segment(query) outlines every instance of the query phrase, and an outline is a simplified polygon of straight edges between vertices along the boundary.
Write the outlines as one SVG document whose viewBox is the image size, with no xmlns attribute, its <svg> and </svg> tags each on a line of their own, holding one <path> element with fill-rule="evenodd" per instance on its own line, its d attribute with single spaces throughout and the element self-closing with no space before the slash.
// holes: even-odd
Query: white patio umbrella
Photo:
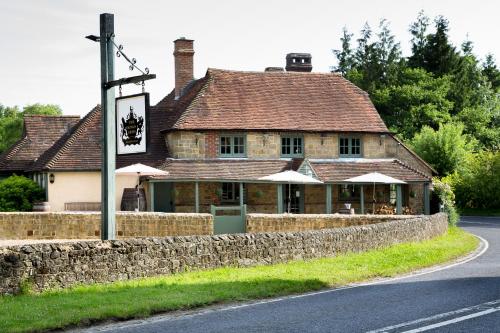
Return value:
<svg viewBox="0 0 500 333">
<path fill-rule="evenodd" d="M 314 178 L 300 173 L 292 170 L 288 170 L 282 172 L 269 175 L 264 177 L 258 178 L 259 180 L 263 180 L 278 183 L 284 183 L 289 185 L 289 194 L 287 212 L 290 213 L 291 207 L 291 184 L 322 184 L 323 182 Z"/>
<path fill-rule="evenodd" d="M 364 184 L 369 184 L 373 183 L 374 188 L 373 191 L 373 196 L 372 207 L 373 215 L 375 212 L 375 188 L 376 184 L 406 184 L 406 182 L 400 180 L 383 174 L 377 172 L 373 172 L 359 176 L 346 179 L 345 182 L 348 182 L 361 184 L 366 183 Z"/>
<path fill-rule="evenodd" d="M 134 164 L 124 167 L 115 170 L 115 173 L 119 175 L 138 175 L 137 186 L 137 211 L 139 211 L 140 204 L 139 187 L 140 175 L 148 176 L 163 175 L 168 175 L 168 172 L 158 169 L 140 163 Z"/>
</svg>

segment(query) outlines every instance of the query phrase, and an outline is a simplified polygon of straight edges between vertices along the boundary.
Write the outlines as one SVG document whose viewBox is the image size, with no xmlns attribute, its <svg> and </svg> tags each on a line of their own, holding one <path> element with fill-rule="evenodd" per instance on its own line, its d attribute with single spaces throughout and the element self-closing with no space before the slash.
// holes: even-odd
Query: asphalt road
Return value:
<svg viewBox="0 0 500 333">
<path fill-rule="evenodd" d="M 87 332 L 180 332 L 184 333 L 197 332 L 392 332 L 500 332 L 500 218 L 476 218 L 468 217 L 462 219 L 461 226 L 467 230 L 486 239 L 489 243 L 489 247 L 484 254 L 468 262 L 449 268 L 421 275 L 351 288 L 332 290 L 269 301 L 210 309 L 198 312 L 161 316 L 146 320 L 121 323 L 90 328 L 82 331 Z"/>
</svg>

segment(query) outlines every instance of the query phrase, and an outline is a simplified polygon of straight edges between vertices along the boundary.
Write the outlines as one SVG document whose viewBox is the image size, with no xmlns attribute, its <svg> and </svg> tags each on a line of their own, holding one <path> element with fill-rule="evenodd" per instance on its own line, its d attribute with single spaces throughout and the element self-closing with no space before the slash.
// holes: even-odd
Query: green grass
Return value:
<svg viewBox="0 0 500 333">
<path fill-rule="evenodd" d="M 459 208 L 460 215 L 465 216 L 500 216 L 500 208 L 485 209 L 479 208 L 461 208 L 460 210 Z"/>
<path fill-rule="evenodd" d="M 451 228 L 447 234 L 429 241 L 396 245 L 385 249 L 356 254 L 349 254 L 336 257 L 249 268 L 223 268 L 214 270 L 191 272 L 165 277 L 149 278 L 115 283 L 80 286 L 69 289 L 33 294 L 0 297 L 0 332 L 17 332 L 38 331 L 75 325 L 84 325 L 108 319 L 123 319 L 143 317 L 161 312 L 199 307 L 216 303 L 240 301 L 284 295 L 340 286 L 351 283 L 379 277 L 388 277 L 451 260 L 474 250 L 478 244 L 478 239 L 458 228 Z"/>
</svg>

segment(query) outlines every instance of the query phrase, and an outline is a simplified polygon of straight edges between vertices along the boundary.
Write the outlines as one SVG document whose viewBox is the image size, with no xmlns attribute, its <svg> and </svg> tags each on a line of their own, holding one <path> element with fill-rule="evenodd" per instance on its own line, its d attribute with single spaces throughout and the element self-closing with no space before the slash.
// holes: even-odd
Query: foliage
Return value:
<svg viewBox="0 0 500 333">
<path fill-rule="evenodd" d="M 439 198 L 443 206 L 444 212 L 448 214 L 448 220 L 450 225 L 455 226 L 458 222 L 460 217 L 455 206 L 455 195 L 453 191 L 451 186 L 447 183 L 442 181 L 437 178 L 434 178 L 433 181 L 434 192 Z"/>
<path fill-rule="evenodd" d="M 431 74 L 422 69 L 403 68 L 399 73 L 397 77 L 397 83 L 379 89 L 372 92 L 372 99 L 378 110 L 385 121 L 389 128 L 394 129 L 404 138 L 411 138 L 424 126 L 428 126 L 435 129 L 439 128 L 439 125 L 449 122 L 451 119 L 449 112 L 453 107 L 453 103 L 447 99 L 451 84 L 449 77 L 445 76 L 440 78 L 436 78 Z"/>
<path fill-rule="evenodd" d="M 401 56 L 400 45 L 390 30 L 389 23 L 385 20 L 380 20 L 378 33 L 374 32 L 367 22 L 361 30 L 359 38 L 355 40 L 345 27 L 343 31 L 341 50 L 333 50 L 339 63 L 333 69 L 367 92 L 389 128 L 403 138 L 407 140 L 415 136 L 425 125 L 437 130 L 442 123 L 461 122 L 465 124 L 464 133 L 477 139 L 480 148 L 495 150 L 500 149 L 500 104 L 499 99 L 500 73 L 491 54 L 481 63 L 473 52 L 473 41 L 465 40 L 459 49 L 453 45 L 448 37 L 449 21 L 440 15 L 434 19 L 434 31 L 428 31 L 431 27 L 431 19 L 421 10 L 416 20 L 409 26 L 412 54 L 406 58 Z M 354 40 L 358 45 L 351 45 Z"/>
<path fill-rule="evenodd" d="M 464 126 L 461 124 L 447 123 L 449 124 L 440 125 L 437 131 L 430 127 L 424 126 L 421 131 L 411 140 L 410 145 L 417 154 L 434 167 L 440 175 L 447 175 L 453 172 L 464 161 L 467 154 L 473 150 L 474 143 L 468 140 L 466 136 L 462 134 Z"/>
<path fill-rule="evenodd" d="M 442 16 L 437 16 L 434 21 L 436 30 L 435 33 L 428 34 L 426 38 L 426 42 L 422 51 L 423 61 L 418 67 L 420 67 L 439 76 L 445 75 L 453 73 L 460 59 L 460 57 L 454 46 L 450 42 L 448 38 L 449 23 L 447 19 Z"/>
<path fill-rule="evenodd" d="M 465 163 L 462 163 L 456 172 L 445 178 L 445 181 L 453 187 L 457 200 L 458 206 L 466 208 L 476 208 L 489 209 L 500 208 L 500 152 L 481 151 L 477 153 L 467 155 Z"/>
<path fill-rule="evenodd" d="M 5 297 L 0 297 L 0 332 L 22 332 L 43 331 L 75 325 L 84 325 L 110 319 L 121 319 L 143 317 L 162 312 L 193 308 L 226 302 L 245 301 L 311 291 L 329 287 L 335 287 L 378 277 L 388 277 L 456 259 L 474 250 L 478 244 L 477 238 L 457 228 L 449 228 L 447 234 L 424 242 L 400 244 L 382 249 L 305 261 L 296 261 L 280 264 L 242 268 L 231 267 L 135 280 L 75 287 L 66 290 Z"/>
<path fill-rule="evenodd" d="M 496 66 L 494 58 L 492 54 L 488 54 L 485 59 L 484 63 L 482 65 L 482 71 L 483 75 L 487 78 L 495 92 L 499 92 L 498 91 L 500 87 L 500 71 Z"/>
<path fill-rule="evenodd" d="M 21 138 L 23 131 L 23 115 L 61 115 L 62 111 L 60 107 L 56 105 L 49 104 L 45 105 L 39 103 L 25 106 L 22 112 L 17 106 L 11 107 L 7 107 L 0 104 L 0 153 L 4 151 L 14 144 L 18 140 Z"/>
<path fill-rule="evenodd" d="M 0 181 L 0 211 L 31 211 L 35 201 L 40 201 L 44 199 L 45 194 L 42 188 L 36 183 L 30 179 L 23 176 L 14 175 Z"/>
</svg>

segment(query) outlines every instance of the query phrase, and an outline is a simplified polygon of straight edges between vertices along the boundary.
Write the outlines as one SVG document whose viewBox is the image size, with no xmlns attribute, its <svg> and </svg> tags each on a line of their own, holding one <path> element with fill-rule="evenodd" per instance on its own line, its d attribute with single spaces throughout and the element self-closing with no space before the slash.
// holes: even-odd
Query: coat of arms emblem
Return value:
<svg viewBox="0 0 500 333">
<path fill-rule="evenodd" d="M 122 141 L 125 146 L 132 145 L 139 145 L 143 137 L 144 127 L 144 120 L 142 116 L 138 116 L 134 111 L 134 107 L 130 106 L 130 111 L 126 117 L 126 119 L 122 116 L 120 125 L 121 129 L 120 136 Z"/>
</svg>

